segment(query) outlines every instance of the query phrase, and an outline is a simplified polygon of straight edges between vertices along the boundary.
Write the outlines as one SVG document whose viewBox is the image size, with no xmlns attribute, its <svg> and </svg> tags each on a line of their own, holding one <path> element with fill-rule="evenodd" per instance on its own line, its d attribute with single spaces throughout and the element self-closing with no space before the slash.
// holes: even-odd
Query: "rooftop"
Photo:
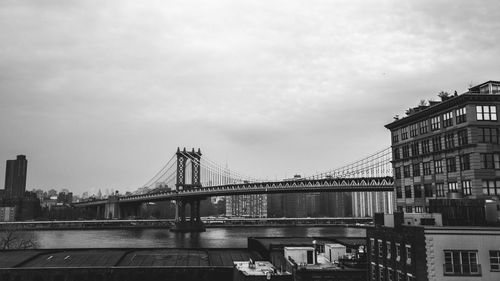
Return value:
<svg viewBox="0 0 500 281">
<path fill-rule="evenodd" d="M 142 249 L 69 249 L 25 250 L 14 250 L 0 251 L 0 268 L 71 268 L 75 267 L 82 268 L 94 268 L 111 267 L 116 268 L 139 267 L 233 267 L 235 261 L 250 260 L 248 259 L 258 260 L 262 258 L 255 252 L 242 249 L 184 249 L 160 248 Z"/>
<path fill-rule="evenodd" d="M 429 101 L 429 105 L 420 105 L 407 110 L 407 116 L 399 118 L 400 117 L 394 119 L 396 120 L 384 126 L 388 129 L 392 129 L 404 125 L 409 122 L 419 121 L 420 120 L 447 108 L 462 103 L 466 101 L 482 99 L 492 99 L 496 101 L 500 101 L 499 90 L 491 89 L 489 93 L 480 92 L 480 89 L 487 85 L 495 85 L 495 87 L 500 87 L 500 82 L 491 80 L 469 88 L 469 91 L 459 95 L 450 95 L 449 97 L 445 97 L 440 101 Z"/>
</svg>

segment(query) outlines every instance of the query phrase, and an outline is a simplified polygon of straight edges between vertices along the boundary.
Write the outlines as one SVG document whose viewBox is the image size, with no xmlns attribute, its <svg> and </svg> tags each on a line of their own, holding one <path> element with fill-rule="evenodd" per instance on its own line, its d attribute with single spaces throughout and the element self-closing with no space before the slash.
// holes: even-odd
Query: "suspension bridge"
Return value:
<svg viewBox="0 0 500 281">
<path fill-rule="evenodd" d="M 175 200 L 176 206 L 175 226 L 173 231 L 188 232 L 204 231 L 204 225 L 200 218 L 200 201 L 208 197 L 253 194 L 294 193 L 323 192 L 376 192 L 393 191 L 392 162 L 391 148 L 387 148 L 353 163 L 321 173 L 301 178 L 286 179 L 278 181 L 253 178 L 232 170 L 202 156 L 200 149 L 196 151 L 177 148 L 176 152 L 164 166 L 141 188 L 133 194 L 128 196 L 110 196 L 106 199 L 98 200 L 91 200 L 74 204 L 75 207 L 84 208 L 96 208 L 96 213 L 104 213 L 109 218 L 119 218 L 122 213 L 136 213 L 140 205 L 145 202 L 166 201 Z M 186 218 L 186 207 L 190 206 L 190 219 Z"/>
</svg>

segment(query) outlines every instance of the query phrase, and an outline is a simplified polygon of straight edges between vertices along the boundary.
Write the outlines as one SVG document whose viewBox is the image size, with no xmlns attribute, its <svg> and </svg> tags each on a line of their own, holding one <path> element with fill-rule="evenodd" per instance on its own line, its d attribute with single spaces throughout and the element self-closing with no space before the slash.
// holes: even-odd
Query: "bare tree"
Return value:
<svg viewBox="0 0 500 281">
<path fill-rule="evenodd" d="M 26 249 L 35 248 L 36 244 L 34 241 L 34 236 L 33 232 L 29 231 L 23 231 L 17 230 L 10 226 L 3 226 L 0 232 L 0 250 L 15 249 Z"/>
</svg>

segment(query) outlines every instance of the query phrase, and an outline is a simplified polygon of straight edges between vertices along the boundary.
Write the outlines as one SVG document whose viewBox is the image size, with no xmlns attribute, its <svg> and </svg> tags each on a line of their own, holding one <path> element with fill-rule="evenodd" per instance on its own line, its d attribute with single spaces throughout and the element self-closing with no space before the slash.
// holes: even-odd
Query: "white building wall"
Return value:
<svg viewBox="0 0 500 281">
<path fill-rule="evenodd" d="M 500 228 L 462 227 L 441 227 L 436 229 L 426 228 L 425 232 L 425 236 L 427 259 L 428 277 L 430 281 L 479 280 L 492 281 L 496 281 L 500 280 L 500 271 L 491 271 L 489 255 L 489 250 L 495 250 L 500 251 Z M 443 266 L 445 262 L 444 253 L 445 250 L 464 250 L 477 251 L 478 264 L 481 266 L 481 276 L 445 276 Z"/>
</svg>

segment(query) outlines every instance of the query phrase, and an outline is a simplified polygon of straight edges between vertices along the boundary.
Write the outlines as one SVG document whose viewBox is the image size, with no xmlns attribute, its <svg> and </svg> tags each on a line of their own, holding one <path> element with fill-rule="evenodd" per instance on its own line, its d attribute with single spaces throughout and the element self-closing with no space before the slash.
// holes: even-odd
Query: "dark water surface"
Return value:
<svg viewBox="0 0 500 281">
<path fill-rule="evenodd" d="M 247 248 L 247 237 L 337 237 L 341 236 L 352 237 L 365 237 L 365 230 L 360 228 L 328 227 L 232 227 L 230 228 L 208 228 L 206 232 L 198 233 L 173 233 L 166 229 L 124 229 L 102 230 L 37 230 L 32 233 L 33 237 L 38 248 L 121 248 L 125 247 L 136 248 L 146 247 L 209 248 L 231 247 L 240 248 Z"/>
</svg>

